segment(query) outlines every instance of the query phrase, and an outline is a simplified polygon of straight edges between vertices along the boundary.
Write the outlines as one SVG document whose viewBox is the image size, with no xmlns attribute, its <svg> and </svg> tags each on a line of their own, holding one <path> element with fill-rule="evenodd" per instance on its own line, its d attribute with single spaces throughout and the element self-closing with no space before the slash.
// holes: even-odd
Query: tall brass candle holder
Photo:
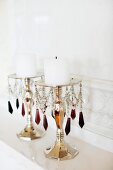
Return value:
<svg viewBox="0 0 113 170">
<path fill-rule="evenodd" d="M 64 119 L 65 118 L 67 117 L 67 121 L 65 127 L 65 132 L 67 136 L 70 133 L 71 129 L 71 119 L 75 119 L 77 112 L 76 113 L 76 108 L 79 107 L 79 124 L 81 128 L 84 126 L 84 120 L 82 110 L 82 82 L 78 80 L 71 79 L 69 84 L 66 85 L 53 87 L 45 84 L 43 81 L 38 81 L 36 87 L 35 85 L 36 90 L 36 94 L 37 102 L 39 102 L 39 107 L 41 106 L 39 101 L 43 100 L 43 107 L 39 109 L 41 109 L 43 113 L 43 124 L 46 128 L 48 125 L 47 118 L 46 114 L 47 115 L 46 111 L 48 107 L 51 108 L 52 116 L 55 120 L 57 129 L 56 136 L 56 141 L 54 145 L 50 147 L 47 148 L 44 152 L 46 157 L 48 158 L 52 158 L 60 160 L 66 160 L 74 158 L 79 152 L 79 151 L 72 147 L 64 141 L 64 131 L 63 127 Z M 43 98 L 45 98 L 45 104 Z M 44 94 L 41 96 L 42 92 Z M 45 118 L 46 116 L 46 120 Z"/>
<path fill-rule="evenodd" d="M 8 76 L 8 80 L 9 96 L 8 106 L 8 110 L 11 114 L 13 113 L 13 109 L 10 98 L 11 98 L 11 94 L 12 95 L 16 97 L 16 108 L 18 109 L 20 104 L 19 99 L 20 98 L 21 98 L 22 104 L 21 113 L 23 117 L 25 116 L 25 112 L 27 112 L 27 124 L 23 130 L 18 134 L 17 133 L 18 138 L 23 140 L 28 141 L 36 139 L 42 137 L 44 133 L 43 132 L 43 131 L 39 129 L 37 131 L 36 128 L 34 126 L 32 114 L 32 108 L 34 104 L 35 99 L 34 90 L 35 81 L 36 81 L 42 78 L 41 76 L 32 77 L 26 78 L 19 78 L 15 75 L 17 74 L 13 74 Z M 36 114 L 37 116 L 37 113 Z"/>
</svg>

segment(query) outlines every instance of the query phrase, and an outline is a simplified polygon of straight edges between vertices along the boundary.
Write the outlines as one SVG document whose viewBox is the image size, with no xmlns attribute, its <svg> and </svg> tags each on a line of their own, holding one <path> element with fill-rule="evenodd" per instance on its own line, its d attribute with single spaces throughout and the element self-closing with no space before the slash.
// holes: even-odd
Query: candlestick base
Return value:
<svg viewBox="0 0 113 170">
<path fill-rule="evenodd" d="M 74 158 L 79 152 L 79 151 L 73 148 L 66 143 L 62 142 L 56 142 L 54 146 L 46 149 L 44 153 L 46 154 L 44 155 L 48 158 L 51 158 L 59 160 L 68 160 Z"/>
<path fill-rule="evenodd" d="M 17 135 L 18 138 L 23 140 L 28 141 L 34 140 L 40 138 L 44 135 L 44 132 L 41 130 L 40 129 L 36 130 L 32 127 L 25 127 L 27 128 L 23 128 L 25 129 L 18 134 Z"/>
</svg>

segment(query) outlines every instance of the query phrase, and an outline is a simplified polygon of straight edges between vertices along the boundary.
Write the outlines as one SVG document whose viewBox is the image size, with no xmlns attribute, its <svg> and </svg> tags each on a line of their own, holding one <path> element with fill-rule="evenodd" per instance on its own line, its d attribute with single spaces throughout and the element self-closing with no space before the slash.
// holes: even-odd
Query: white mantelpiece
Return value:
<svg viewBox="0 0 113 170">
<path fill-rule="evenodd" d="M 6 160 L 11 162 L 10 166 L 13 170 L 12 165 L 14 162 L 14 167 L 19 169 L 21 166 L 21 170 L 26 170 L 25 167 L 30 167 L 35 170 L 35 166 L 38 170 L 40 168 L 44 169 L 53 170 L 53 167 L 59 170 L 63 169 L 68 170 L 71 163 L 71 170 L 83 170 L 83 166 L 85 170 L 93 170 L 93 168 L 97 170 L 103 169 L 104 170 L 113 170 L 113 146 L 112 125 L 113 119 L 111 119 L 112 115 L 112 105 L 110 104 L 113 100 L 112 93 L 113 95 L 112 82 L 98 80 L 92 79 L 87 79 L 86 77 L 82 77 L 83 81 L 84 108 L 85 125 L 83 130 L 76 126 L 78 120 L 72 122 L 72 130 L 70 134 L 66 139 L 67 142 L 71 143 L 77 147 L 80 152 L 78 156 L 74 159 L 66 162 L 59 162 L 46 159 L 43 153 L 44 148 L 52 144 L 55 139 L 55 123 L 53 119 L 48 115 L 49 128 L 46 135 L 42 139 L 35 141 L 26 143 L 19 140 L 16 135 L 26 124 L 26 118 L 23 118 L 20 114 L 20 109 L 18 112 L 15 108 L 13 115 L 7 112 L 7 98 L 4 94 L 0 95 L 0 110 L 2 110 L 0 120 L 0 149 L 1 147 L 0 157 L 2 161 L 1 163 L 6 162 Z M 12 146 L 13 150 L 6 145 Z M 8 128 L 10 126 L 10 132 L 9 134 Z M 6 144 L 5 146 L 1 141 L 5 142 Z M 101 124 L 97 121 L 101 120 Z M 6 170 L 5 165 L 2 166 Z M 15 107 L 15 102 L 12 107 Z M 34 162 L 35 163 L 31 163 L 30 160 Z M 23 154 L 26 158 L 22 157 Z M 26 169 L 29 170 L 29 168 Z"/>
</svg>

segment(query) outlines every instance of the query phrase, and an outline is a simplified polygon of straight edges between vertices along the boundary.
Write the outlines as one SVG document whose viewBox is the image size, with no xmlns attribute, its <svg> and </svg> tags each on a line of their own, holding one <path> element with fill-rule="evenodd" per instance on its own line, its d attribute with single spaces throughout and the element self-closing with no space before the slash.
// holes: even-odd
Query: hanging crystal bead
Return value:
<svg viewBox="0 0 113 170">
<path fill-rule="evenodd" d="M 46 131 L 48 127 L 48 122 L 45 114 L 43 117 L 43 126 Z"/>
<path fill-rule="evenodd" d="M 66 135 L 68 135 L 70 133 L 71 127 L 71 118 L 67 118 L 67 120 L 65 130 Z"/>
<path fill-rule="evenodd" d="M 84 125 L 84 120 L 83 113 L 81 111 L 79 114 L 79 126 L 82 128 Z"/>
<path fill-rule="evenodd" d="M 51 112 L 51 115 L 54 119 L 55 117 L 54 116 L 53 109 Z"/>
<path fill-rule="evenodd" d="M 19 101 L 17 97 L 16 102 L 16 107 L 18 110 L 19 106 Z"/>
<path fill-rule="evenodd" d="M 12 114 L 13 113 L 13 109 L 10 101 L 8 101 L 8 111 Z"/>
<path fill-rule="evenodd" d="M 22 116 L 25 116 L 25 110 L 24 103 L 22 103 Z"/>
<path fill-rule="evenodd" d="M 60 117 L 59 112 L 55 110 L 55 119 L 57 127 L 58 128 L 60 129 Z"/>
<path fill-rule="evenodd" d="M 71 118 L 74 119 L 75 119 L 76 115 L 76 111 L 77 110 L 73 109 L 71 111 Z"/>
<path fill-rule="evenodd" d="M 41 119 L 40 120 L 40 116 L 39 109 L 36 109 L 36 112 L 35 121 L 38 125 L 39 124 Z"/>
</svg>

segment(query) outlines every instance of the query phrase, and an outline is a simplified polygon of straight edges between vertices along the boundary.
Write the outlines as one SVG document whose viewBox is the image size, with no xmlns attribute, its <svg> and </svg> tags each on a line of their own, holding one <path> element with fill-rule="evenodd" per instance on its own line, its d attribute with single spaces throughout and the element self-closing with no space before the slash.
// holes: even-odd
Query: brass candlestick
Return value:
<svg viewBox="0 0 113 170">
<path fill-rule="evenodd" d="M 74 158 L 79 152 L 74 148 L 73 148 L 68 144 L 64 141 L 64 131 L 63 127 L 64 117 L 67 118 L 66 124 L 65 127 L 65 132 L 67 136 L 70 133 L 71 129 L 71 121 L 73 121 L 76 117 L 78 111 L 79 113 L 79 126 L 82 128 L 84 125 L 84 119 L 82 111 L 82 81 L 80 80 L 71 78 L 69 83 L 64 85 L 56 86 L 56 87 L 46 84 L 43 80 L 39 81 L 37 81 L 36 86 L 36 96 L 38 105 L 43 114 L 43 125 L 46 131 L 48 126 L 47 115 L 47 108 L 50 108 L 51 110 L 51 115 L 54 119 L 55 120 L 57 129 L 56 138 L 55 144 L 53 146 L 49 147 L 44 151 L 45 155 L 47 158 L 51 158 L 59 160 L 66 160 Z M 76 111 L 76 108 L 80 108 L 78 109 Z"/>
<path fill-rule="evenodd" d="M 31 88 L 31 81 L 40 77 L 41 79 L 41 76 L 26 78 L 19 78 L 15 75 L 17 74 L 12 74 L 14 75 L 9 75 L 8 78 L 9 88 L 9 92 L 10 96 L 11 94 L 17 97 L 21 94 L 21 97 L 23 98 L 22 107 L 23 117 L 25 114 L 25 110 L 27 111 L 27 124 L 23 130 L 18 134 L 17 133 L 18 138 L 26 141 L 29 141 L 40 138 L 44 135 L 44 132 L 42 130 L 38 129 L 36 131 L 36 128 L 34 127 L 32 115 L 33 100 L 34 94 L 33 96 L 33 92 Z M 11 84 L 9 82 L 10 78 L 11 80 L 15 80 L 15 83 L 13 88 L 15 89 L 13 91 L 11 88 Z M 11 104 L 9 99 L 8 103 L 10 103 L 9 106 L 9 111 L 12 115 L 13 111 Z M 22 92 L 19 92 L 20 94 L 17 94 L 18 85 L 19 86 L 21 86 L 19 90 L 20 91 Z M 24 107 L 24 102 L 25 104 L 25 109 Z M 18 103 L 18 107 L 17 108 L 19 107 L 19 103 Z M 19 102 L 19 100 L 17 101 Z"/>
<path fill-rule="evenodd" d="M 26 140 L 27 140 L 27 141 L 36 139 L 41 137 L 43 134 L 42 130 L 40 130 L 36 131 L 33 124 L 32 115 L 33 98 L 33 94 L 30 88 L 30 78 L 26 78 L 25 81 L 25 102 L 27 110 L 27 124 L 23 131 L 20 133 L 16 135 L 21 139 Z"/>
<path fill-rule="evenodd" d="M 63 123 L 64 117 L 64 107 L 63 109 L 61 98 L 62 88 L 58 86 L 58 87 L 55 88 L 55 95 L 56 99 L 55 104 L 54 116 L 57 128 L 56 138 L 57 137 L 55 144 L 52 147 L 48 148 L 45 150 L 45 154 L 47 158 L 52 158 L 60 160 L 66 160 L 74 158 L 79 152 L 75 149 L 70 146 L 66 143 L 65 144 L 64 137 Z"/>
</svg>

